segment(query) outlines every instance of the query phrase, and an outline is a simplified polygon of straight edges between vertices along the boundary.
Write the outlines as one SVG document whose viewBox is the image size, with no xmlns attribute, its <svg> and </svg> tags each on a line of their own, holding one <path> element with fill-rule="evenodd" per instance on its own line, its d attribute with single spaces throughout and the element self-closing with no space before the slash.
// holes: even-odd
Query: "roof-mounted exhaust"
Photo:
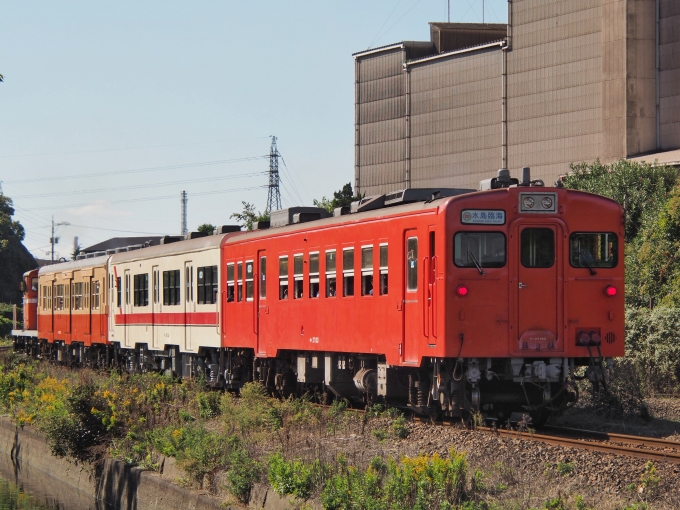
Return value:
<svg viewBox="0 0 680 510">
<path fill-rule="evenodd" d="M 223 225 L 215 228 L 213 232 L 213 235 L 227 234 L 228 233 L 237 232 L 241 231 L 241 226 L 239 225 Z"/>
</svg>

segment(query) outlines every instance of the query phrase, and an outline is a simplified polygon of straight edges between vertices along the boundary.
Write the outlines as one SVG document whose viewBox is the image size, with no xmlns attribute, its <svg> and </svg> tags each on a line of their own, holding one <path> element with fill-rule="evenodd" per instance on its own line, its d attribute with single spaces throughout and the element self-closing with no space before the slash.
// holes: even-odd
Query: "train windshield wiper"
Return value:
<svg viewBox="0 0 680 510">
<path fill-rule="evenodd" d="M 469 259 L 471 258 L 475 266 L 478 270 L 480 274 L 481 275 L 485 275 L 485 273 L 475 256 L 469 249 L 467 253 Z"/>
<path fill-rule="evenodd" d="M 586 252 L 587 256 L 582 256 L 581 246 L 579 241 L 579 258 L 584 265 L 589 269 L 591 276 L 593 276 L 597 274 L 596 270 L 594 269 L 588 260 L 587 254 L 588 256 L 591 252 Z"/>
</svg>

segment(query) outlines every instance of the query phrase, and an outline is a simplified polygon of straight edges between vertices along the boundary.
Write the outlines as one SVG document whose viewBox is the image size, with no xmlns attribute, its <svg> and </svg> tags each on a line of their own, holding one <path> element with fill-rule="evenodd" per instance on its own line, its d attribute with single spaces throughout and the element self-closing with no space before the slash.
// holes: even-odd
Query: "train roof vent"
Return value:
<svg viewBox="0 0 680 510">
<path fill-rule="evenodd" d="M 107 254 L 106 251 L 97 251 L 99 252 L 94 252 L 93 256 L 95 257 L 104 256 Z"/>
<path fill-rule="evenodd" d="M 253 223 L 253 230 L 262 230 L 270 228 L 270 220 L 261 220 Z"/>
<path fill-rule="evenodd" d="M 120 247 L 115 249 L 115 253 L 127 252 L 128 250 L 128 248 L 126 247 Z"/>
<path fill-rule="evenodd" d="M 338 207 L 334 209 L 333 215 L 334 217 L 338 217 L 344 215 L 350 214 L 351 210 L 350 206 L 341 206 L 343 207 Z"/>
<path fill-rule="evenodd" d="M 116 249 L 109 249 L 105 251 L 106 255 L 111 255 L 116 253 Z"/>
<path fill-rule="evenodd" d="M 164 235 L 166 236 L 162 236 L 160 240 L 160 244 L 163 245 L 170 244 L 182 240 L 182 236 L 176 236 Z"/>
<path fill-rule="evenodd" d="M 221 225 L 223 226 L 219 226 L 214 229 L 213 235 L 217 235 L 224 234 L 241 231 L 241 226 L 239 225 Z"/>
<path fill-rule="evenodd" d="M 139 244 L 137 245 L 131 245 L 127 247 L 127 251 L 132 251 L 137 250 L 143 248 L 143 245 Z"/>
<path fill-rule="evenodd" d="M 323 218 L 328 217 L 328 213 L 322 216 L 320 212 L 304 212 L 300 213 L 293 214 L 293 224 L 301 223 L 305 223 L 311 221 L 315 221 Z"/>
<path fill-rule="evenodd" d="M 185 240 L 188 240 L 200 238 L 208 236 L 208 233 L 202 232 L 190 232 L 185 235 Z"/>
<path fill-rule="evenodd" d="M 78 254 L 75 259 L 76 260 L 81 260 L 86 258 L 86 254 Z"/>
<path fill-rule="evenodd" d="M 460 195 L 477 191 L 473 189 L 457 188 L 411 188 L 409 189 L 401 190 L 390 193 L 385 196 L 385 206 L 397 205 L 429 200 Z"/>
<path fill-rule="evenodd" d="M 363 212 L 377 209 L 381 208 L 385 206 L 385 195 L 379 195 L 375 196 L 365 197 L 358 201 L 352 202 L 350 208 L 350 212 L 353 213 Z"/>
<path fill-rule="evenodd" d="M 94 253 L 87 253 L 85 256 L 85 258 L 89 259 L 90 258 L 94 258 Z"/>
<path fill-rule="evenodd" d="M 300 214 L 304 214 L 307 218 L 306 213 L 316 214 L 317 216 L 306 221 L 310 221 L 329 217 L 330 215 L 325 209 L 321 208 L 299 206 L 301 207 L 293 207 L 270 212 L 270 227 L 281 227 L 295 223 L 294 216 Z"/>
</svg>

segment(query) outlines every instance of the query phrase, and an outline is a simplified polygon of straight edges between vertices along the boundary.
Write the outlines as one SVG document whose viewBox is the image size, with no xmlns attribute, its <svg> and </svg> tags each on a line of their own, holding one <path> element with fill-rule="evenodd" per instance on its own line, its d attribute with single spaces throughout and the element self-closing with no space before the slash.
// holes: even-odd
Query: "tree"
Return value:
<svg viewBox="0 0 680 510">
<path fill-rule="evenodd" d="M 241 213 L 234 213 L 229 217 L 235 219 L 244 227 L 249 231 L 253 229 L 253 224 L 258 221 L 267 221 L 271 218 L 267 213 L 255 212 L 255 206 L 242 200 L 243 210 Z"/>
<path fill-rule="evenodd" d="M 212 235 L 216 227 L 209 223 L 205 223 L 200 225 L 199 225 L 197 229 L 198 232 L 205 233 L 209 235 Z"/>
<path fill-rule="evenodd" d="M 38 266 L 36 261 L 21 243 L 25 236 L 24 228 L 19 222 L 11 219 L 15 212 L 12 201 L 9 197 L 0 194 L 0 302 L 5 302 L 19 304 L 21 300 L 21 293 L 19 289 L 19 283 L 22 279 L 23 273 Z"/>
<path fill-rule="evenodd" d="M 617 201 L 624 208 L 626 216 L 626 223 L 625 227 L 626 241 L 630 241 L 636 236 L 642 225 L 646 215 L 654 215 L 665 202 L 670 191 L 674 186 L 678 178 L 678 171 L 668 166 L 653 166 L 647 163 L 639 163 L 623 160 L 607 165 L 602 164 L 599 160 L 592 164 L 581 163 L 577 165 L 571 164 L 572 173 L 564 177 L 562 181 L 565 187 L 589 192 L 605 196 Z"/>
<path fill-rule="evenodd" d="M 75 261 L 77 257 L 81 252 L 82 248 L 82 246 L 78 243 L 79 244 L 75 244 L 73 249 L 71 253 L 71 260 Z"/>
<path fill-rule="evenodd" d="M 360 195 L 354 195 L 351 183 L 347 183 L 339 190 L 333 193 L 333 199 L 328 199 L 327 197 L 323 196 L 321 200 L 313 200 L 314 206 L 323 208 L 332 213 L 335 208 L 349 206 L 354 201 L 360 200 L 364 196 Z"/>
</svg>

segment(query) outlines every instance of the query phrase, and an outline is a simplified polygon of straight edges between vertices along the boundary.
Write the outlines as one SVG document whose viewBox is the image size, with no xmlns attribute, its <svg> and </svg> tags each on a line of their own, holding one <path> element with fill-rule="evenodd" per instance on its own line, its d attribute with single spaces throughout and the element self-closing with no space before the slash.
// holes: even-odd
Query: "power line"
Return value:
<svg viewBox="0 0 680 510">
<path fill-rule="evenodd" d="M 83 174 L 60 175 L 56 176 L 39 178 L 33 178 L 9 181 L 2 181 L 11 184 L 51 181 L 57 180 L 60 181 L 70 179 L 79 179 L 93 177 L 99 177 L 109 175 L 118 175 L 134 173 L 148 172 L 196 167 L 217 165 L 231 163 L 260 160 L 269 156 L 251 156 L 253 157 L 236 158 L 232 159 L 203 162 L 175 165 L 155 167 L 150 167 L 138 169 L 122 170 L 101 172 L 97 172 L 83 175 Z"/>
<path fill-rule="evenodd" d="M 0 156 L 0 158 L 6 158 L 27 157 L 53 155 L 81 154 L 84 153 L 109 152 L 116 151 L 133 150 L 154 148 L 175 147 L 217 143 L 225 143 L 235 141 L 240 141 L 262 139 L 268 137 L 258 137 L 242 138 L 223 140 L 187 143 L 183 144 L 172 144 L 149 146 L 143 146 L 119 148 L 101 149 L 96 149 L 80 151 L 69 151 L 61 152 L 43 153 L 4 155 Z"/>
<path fill-rule="evenodd" d="M 106 201 L 105 204 L 142 202 L 172 199 L 176 199 L 176 195 L 164 195 L 166 196 L 149 197 L 130 199 L 126 199 L 110 201 Z M 237 188 L 226 190 L 220 190 L 194 193 L 191 195 L 198 196 L 238 192 L 247 191 L 265 188 L 267 186 L 252 186 L 254 187 Z M 25 209 L 30 211 L 41 210 L 59 210 L 90 206 L 98 204 L 95 202 L 90 202 L 88 203 L 74 204 L 58 207 L 50 206 Z"/>
<path fill-rule="evenodd" d="M 282 161 L 284 165 L 284 168 L 288 177 L 290 180 L 294 190 L 296 193 L 301 204 L 304 203 L 299 193 L 295 184 L 295 180 L 293 178 L 292 171 L 288 168 L 285 160 L 282 155 Z M 311 197 L 304 186 L 301 182 L 301 186 L 307 195 L 310 200 L 312 199 Z"/>
<path fill-rule="evenodd" d="M 94 193 L 107 192 L 157 187 L 170 186 L 179 184 L 182 185 L 190 183 L 198 183 L 241 178 L 246 177 L 252 177 L 264 175 L 263 171 L 254 173 L 241 174 L 230 176 L 224 176 L 187 180 L 182 180 L 166 182 L 160 182 L 148 184 L 133 185 L 111 188 L 103 188 L 87 190 L 72 190 L 61 192 L 56 192 L 40 194 L 26 195 L 20 195 L 14 197 L 16 198 L 36 198 L 67 195 L 89 193 Z"/>
<path fill-rule="evenodd" d="M 400 4 L 402 0 L 399 0 L 388 16 L 385 20 L 383 24 L 378 31 L 376 35 L 369 45 L 368 46 L 368 50 L 372 47 L 374 42 L 378 39 L 380 33 Z"/>
</svg>

